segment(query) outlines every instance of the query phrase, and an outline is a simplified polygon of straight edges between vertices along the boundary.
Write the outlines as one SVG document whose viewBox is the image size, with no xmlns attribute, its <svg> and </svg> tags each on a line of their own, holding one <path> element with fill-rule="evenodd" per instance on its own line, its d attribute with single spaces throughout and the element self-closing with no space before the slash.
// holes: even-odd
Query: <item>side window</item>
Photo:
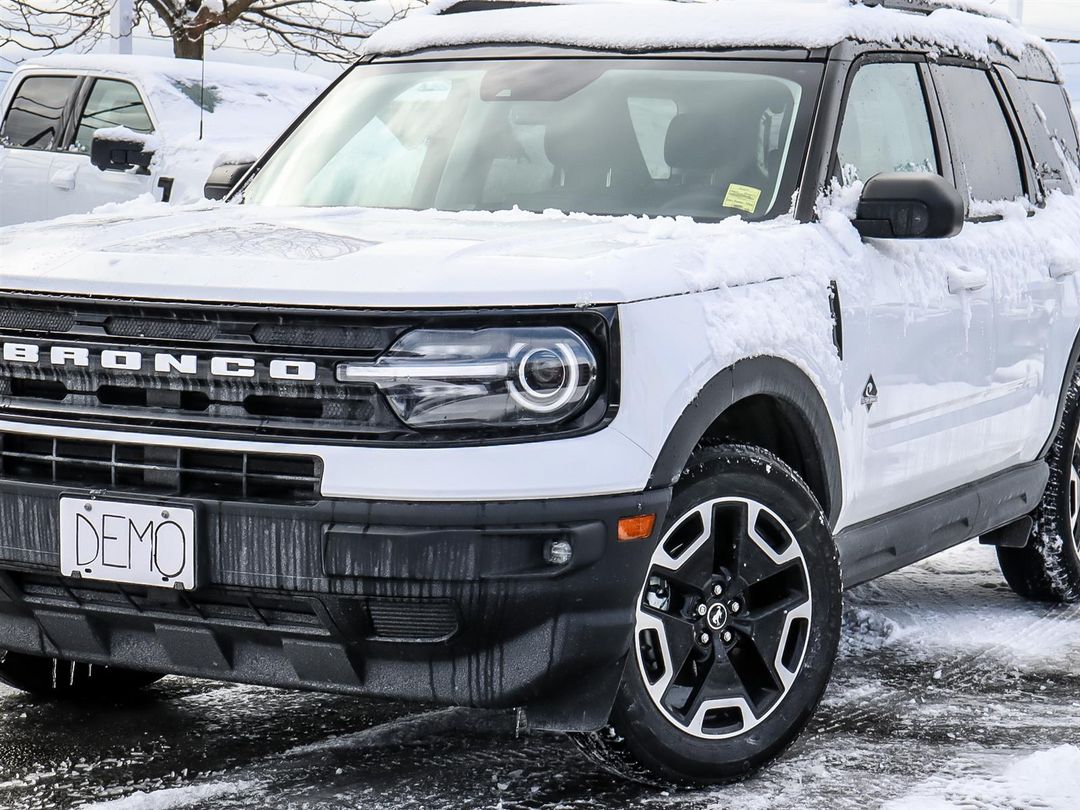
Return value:
<svg viewBox="0 0 1080 810">
<path fill-rule="evenodd" d="M 0 145 L 41 150 L 51 150 L 62 136 L 61 129 L 65 110 L 77 81 L 75 77 L 29 77 L 22 82 L 17 91 L 0 130 Z"/>
<path fill-rule="evenodd" d="M 987 71 L 973 68 L 937 65 L 932 68 L 946 120 L 953 159 L 958 170 L 961 193 L 966 191 L 970 200 L 992 202 L 1018 199 L 1026 194 L 1020 167 L 1017 145 L 1003 106 Z"/>
<path fill-rule="evenodd" d="M 1066 161 L 1075 162 L 1072 146 L 1067 146 L 1041 105 L 1036 102 L 1031 94 L 1032 86 L 1039 82 L 1021 82 L 1008 67 L 998 67 L 997 71 L 1005 86 L 1014 108 L 1027 143 L 1032 153 L 1035 170 L 1044 191 L 1049 192 L 1061 190 L 1071 194 L 1073 189 Z M 1073 131 L 1070 123 L 1069 134 Z"/>
<path fill-rule="evenodd" d="M 838 164 L 844 184 L 868 180 L 878 174 L 886 172 L 927 172 L 936 173 L 940 172 L 923 86 L 917 65 L 910 63 L 871 63 L 859 69 L 850 87 L 838 148 Z"/>
<path fill-rule="evenodd" d="M 1080 147 L 1071 108 L 1063 87 L 1055 83 L 1030 80 L 1020 81 L 1036 109 L 1037 115 L 1042 119 L 1050 135 L 1061 147 L 1067 156 L 1080 166 Z"/>
<path fill-rule="evenodd" d="M 81 116 L 74 146 L 77 151 L 89 152 L 94 133 L 99 130 L 117 127 L 125 127 L 135 132 L 149 134 L 153 132 L 153 127 L 145 105 L 137 89 L 129 82 L 97 78 Z"/>
</svg>

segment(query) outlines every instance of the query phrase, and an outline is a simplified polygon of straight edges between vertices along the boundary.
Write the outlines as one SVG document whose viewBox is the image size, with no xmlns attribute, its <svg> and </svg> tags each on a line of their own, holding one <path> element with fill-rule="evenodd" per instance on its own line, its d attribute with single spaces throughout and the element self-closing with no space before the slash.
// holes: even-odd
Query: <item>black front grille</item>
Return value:
<svg viewBox="0 0 1080 810">
<path fill-rule="evenodd" d="M 321 486 L 321 462 L 313 457 L 197 450 L 0 433 L 0 478 L 22 482 L 68 485 L 82 489 L 99 488 L 165 496 L 209 498 L 226 501 L 258 501 L 292 503 L 309 503 L 319 499 Z"/>
<path fill-rule="evenodd" d="M 613 417 L 617 406 L 617 347 L 613 347 L 614 308 L 458 311 L 338 310 L 243 305 L 175 303 L 7 293 L 0 296 L 0 417 L 40 425 L 117 426 L 134 431 L 228 438 L 385 445 L 412 442 L 455 444 L 486 441 L 493 437 L 530 440 L 536 433 L 528 427 L 462 432 L 417 431 L 400 420 L 376 385 L 338 382 L 336 372 L 341 363 L 374 361 L 413 329 L 450 329 L 513 324 L 519 326 L 563 324 L 591 337 L 610 367 L 605 395 L 560 431 L 563 436 L 587 432 Z"/>
<path fill-rule="evenodd" d="M 374 386 L 338 383 L 335 372 L 341 362 L 372 361 L 412 326 L 409 319 L 394 313 L 345 314 L 310 310 L 198 305 L 175 305 L 7 295 L 0 305 L 0 342 L 9 348 L 0 355 L 0 407 L 7 416 L 133 426 L 139 429 L 222 435 L 391 441 L 412 433 L 400 422 Z M 222 374 L 214 369 L 214 361 L 230 360 L 233 375 Z M 292 379 L 282 379 L 274 371 L 275 361 L 294 371 Z M 53 351 L 65 352 L 61 363 L 53 360 Z"/>
</svg>

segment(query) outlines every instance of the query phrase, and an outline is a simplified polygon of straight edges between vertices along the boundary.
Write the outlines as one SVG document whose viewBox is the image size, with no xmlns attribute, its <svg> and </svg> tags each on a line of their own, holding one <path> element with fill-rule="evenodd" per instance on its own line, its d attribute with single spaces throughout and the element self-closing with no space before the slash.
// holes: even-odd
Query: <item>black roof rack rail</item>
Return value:
<svg viewBox="0 0 1080 810">
<path fill-rule="evenodd" d="M 1011 21 L 1011 17 L 1007 13 L 994 11 L 988 8 L 979 8 L 957 0 L 850 0 L 852 5 L 861 5 L 928 15 L 936 11 L 948 9 L 958 10 L 978 16 L 1005 21 Z"/>
<path fill-rule="evenodd" d="M 961 0 L 850 0 L 852 5 L 861 5 L 928 15 L 936 11 L 946 9 L 956 9 L 979 16 L 1006 21 L 1012 20 L 1008 14 L 991 9 L 973 6 Z M 441 9 L 438 15 L 445 15 L 490 10 L 562 5 L 550 0 L 460 0 Z M 677 2 L 685 2 L 688 0 L 673 0 Z"/>
<path fill-rule="evenodd" d="M 461 0 L 438 11 L 439 16 L 462 13 L 468 13 L 480 11 L 556 5 L 543 0 Z"/>
</svg>

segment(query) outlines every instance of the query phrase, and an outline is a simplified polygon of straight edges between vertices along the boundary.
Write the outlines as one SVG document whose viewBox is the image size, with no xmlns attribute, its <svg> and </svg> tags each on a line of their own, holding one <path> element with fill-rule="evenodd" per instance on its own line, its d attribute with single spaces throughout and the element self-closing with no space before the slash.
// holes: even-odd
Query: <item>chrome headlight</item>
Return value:
<svg viewBox="0 0 1080 810">
<path fill-rule="evenodd" d="M 374 363 L 347 363 L 337 366 L 338 381 L 375 384 L 381 390 L 400 419 L 412 427 L 505 427 L 555 424 L 576 415 L 589 402 L 598 384 L 599 370 L 595 354 L 584 337 L 565 327 L 513 327 L 473 330 L 419 330 L 408 333 Z"/>
</svg>

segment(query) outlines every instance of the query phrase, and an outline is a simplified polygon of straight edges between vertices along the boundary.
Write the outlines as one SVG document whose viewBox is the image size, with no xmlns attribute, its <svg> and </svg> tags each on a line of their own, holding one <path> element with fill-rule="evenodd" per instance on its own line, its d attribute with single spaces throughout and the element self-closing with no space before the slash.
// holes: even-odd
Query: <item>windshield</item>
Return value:
<svg viewBox="0 0 1080 810">
<path fill-rule="evenodd" d="M 801 166 L 821 67 L 812 63 L 715 60 L 554 59 L 365 65 L 355 68 L 286 140 L 245 190 L 245 203 L 272 206 L 351 206 L 440 211 L 556 210 L 605 215 L 683 215 L 709 221 L 735 215 L 757 220 L 787 212 Z"/>
</svg>

